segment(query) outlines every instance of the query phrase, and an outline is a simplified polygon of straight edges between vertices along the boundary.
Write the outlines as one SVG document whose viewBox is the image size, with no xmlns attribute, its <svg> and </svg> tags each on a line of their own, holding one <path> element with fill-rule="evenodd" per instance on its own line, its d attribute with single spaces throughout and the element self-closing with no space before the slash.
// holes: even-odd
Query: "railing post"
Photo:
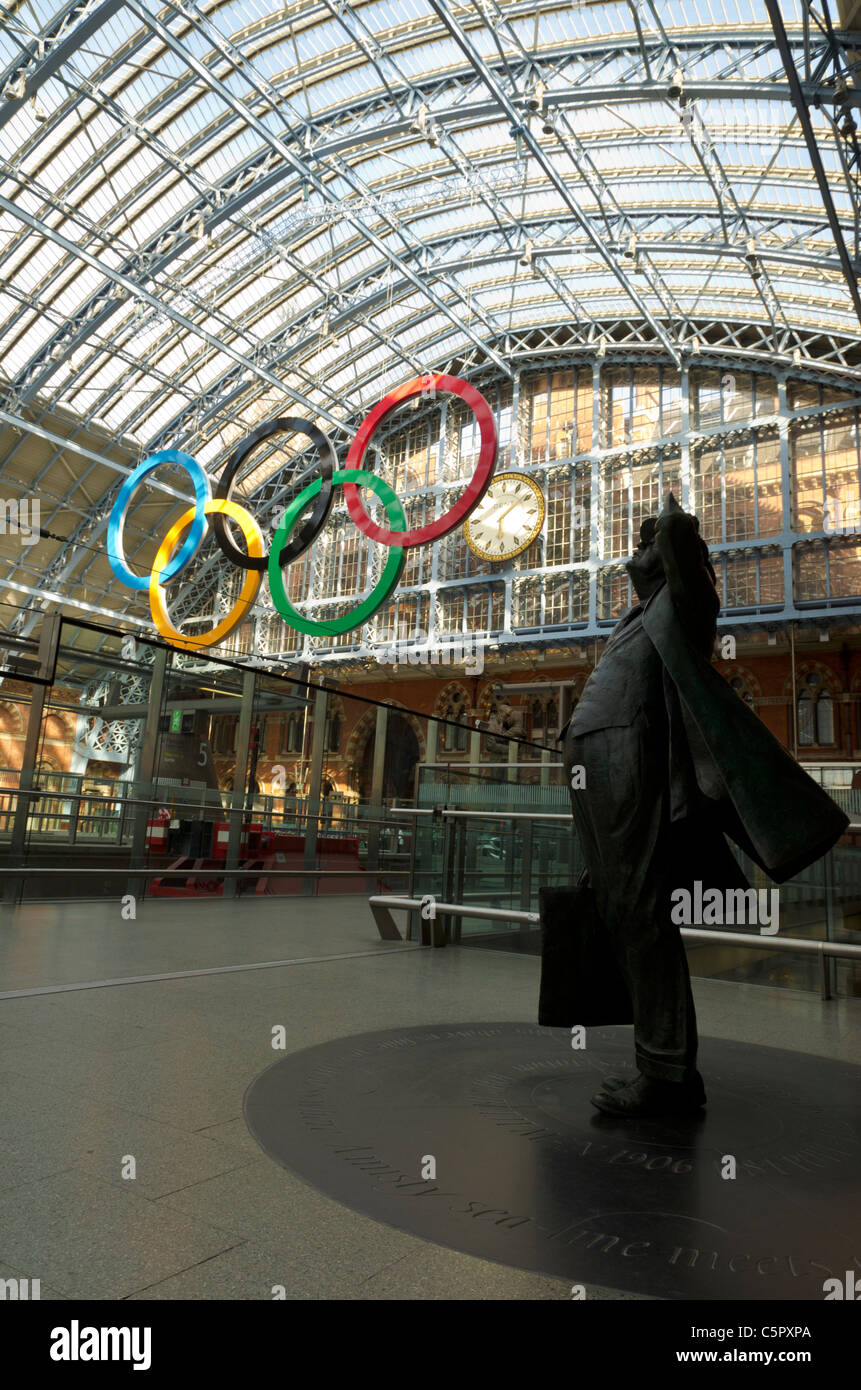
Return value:
<svg viewBox="0 0 861 1390">
<path fill-rule="evenodd" d="M 152 803 L 155 795 L 155 775 L 159 745 L 159 728 L 163 702 L 168 653 L 165 648 L 155 648 L 150 682 L 148 709 L 140 751 L 137 783 L 132 784 L 133 795 L 137 801 Z M 154 804 L 135 806 L 129 869 L 144 867 L 146 859 L 146 836 L 148 815 L 154 813 Z M 139 898 L 145 895 L 147 880 L 130 877 L 127 886 L 127 893 Z"/>
<path fill-rule="evenodd" d="M 36 761 L 39 746 L 46 699 L 46 686 L 34 685 L 32 690 L 27 729 L 24 742 L 18 792 L 12 826 L 9 860 L 10 866 L 23 866 L 30 807 L 33 797 L 28 794 L 33 786 Z M 24 878 L 9 877 L 4 886 L 3 901 L 8 906 L 15 905 L 23 894 Z"/>
<path fill-rule="evenodd" d="M 821 965 L 821 998 L 824 1000 L 829 1000 L 833 997 L 831 987 L 831 960 L 824 950 L 820 950 L 819 954 Z"/>
<path fill-rule="evenodd" d="M 251 729 L 253 725 L 256 682 L 256 672 L 252 669 L 244 671 L 235 751 L 236 757 L 234 771 L 225 870 L 238 869 L 241 855 L 241 839 L 246 810 L 246 787 L 249 771 L 249 756 Z M 225 880 L 223 896 L 239 897 L 241 889 L 241 877 L 237 874 Z M 250 811 L 249 818 L 254 815 Z"/>
<path fill-rule="evenodd" d="M 452 902 L 463 903 L 465 899 L 465 880 L 466 836 L 469 822 L 465 819 L 461 822 L 454 818 L 453 873 L 454 877 Z M 439 944 L 446 944 L 451 941 L 459 943 L 462 936 L 463 915 L 458 915 L 447 920 L 445 932 Z"/>
<path fill-rule="evenodd" d="M 379 867 L 379 851 L 381 827 L 379 822 L 383 817 L 383 799 L 385 764 L 388 723 L 388 707 L 381 705 L 377 707 L 370 801 L 371 822 L 368 827 L 368 845 L 366 869 L 376 871 Z M 379 815 L 374 816 L 375 809 Z"/>
<path fill-rule="evenodd" d="M 835 894 L 833 849 L 825 855 L 823 862 L 823 870 L 825 902 L 826 941 L 836 941 L 836 922 L 837 908 L 834 900 Z M 828 999 L 836 996 L 836 960 L 823 952 L 823 975 L 824 991 L 822 997 Z"/>
<path fill-rule="evenodd" d="M 458 902 L 455 892 L 455 857 L 457 845 L 456 840 L 456 822 L 450 818 L 444 818 L 443 823 L 442 899 L 447 902 Z M 429 944 L 429 940 L 425 942 L 425 928 L 423 923 L 422 932 L 422 944 Z M 450 931 L 447 924 L 446 934 Z"/>
<path fill-rule="evenodd" d="M 322 773 L 325 745 L 325 735 L 328 695 L 326 688 L 318 688 L 315 694 L 309 786 L 305 807 L 304 840 L 304 868 L 313 870 L 316 866 L 318 828 L 320 812 Z M 313 896 L 316 890 L 316 880 L 313 875 L 303 877 L 301 891 L 302 896 Z"/>
<path fill-rule="evenodd" d="M 532 880 L 533 828 L 532 820 L 526 820 L 523 824 L 522 849 L 522 863 L 520 897 L 519 907 L 521 911 L 531 911 Z M 521 923 L 519 928 L 520 942 L 521 947 L 526 947 L 529 931 L 528 923 Z"/>
<path fill-rule="evenodd" d="M 410 843 L 408 874 L 407 896 L 415 899 L 415 874 L 417 850 L 417 841 L 419 830 L 420 816 L 414 815 L 411 820 Z M 420 927 L 418 934 L 414 930 L 416 923 L 416 914 L 413 908 L 407 915 L 407 940 L 413 940 L 416 935 L 420 935 Z"/>
</svg>

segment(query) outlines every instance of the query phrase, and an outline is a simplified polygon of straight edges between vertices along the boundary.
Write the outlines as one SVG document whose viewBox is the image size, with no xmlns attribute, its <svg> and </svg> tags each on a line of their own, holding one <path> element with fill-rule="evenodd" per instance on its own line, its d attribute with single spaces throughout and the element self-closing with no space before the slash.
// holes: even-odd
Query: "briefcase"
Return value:
<svg viewBox="0 0 861 1390">
<path fill-rule="evenodd" d="M 613 951 L 609 937 L 598 916 L 591 888 L 583 883 L 573 886 L 540 888 L 539 893 L 539 911 L 542 941 L 542 956 L 538 1021 L 540 1025 L 551 1027 L 596 1026 L 633 1023 L 633 1010 L 629 992 Z"/>
</svg>

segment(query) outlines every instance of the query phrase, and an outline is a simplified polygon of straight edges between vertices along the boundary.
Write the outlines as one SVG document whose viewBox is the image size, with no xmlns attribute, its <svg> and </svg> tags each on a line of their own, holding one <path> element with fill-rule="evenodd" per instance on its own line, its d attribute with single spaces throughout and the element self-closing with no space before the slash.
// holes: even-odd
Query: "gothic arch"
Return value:
<svg viewBox="0 0 861 1390">
<path fill-rule="evenodd" d="M 799 690 L 808 685 L 808 676 L 813 675 L 819 678 L 817 684 L 817 689 L 826 690 L 834 697 L 840 696 L 843 692 L 843 685 L 839 677 L 832 668 L 825 663 L 814 659 L 801 657 L 796 662 L 796 685 Z M 784 693 L 791 696 L 793 683 L 791 674 L 784 682 Z"/>
<path fill-rule="evenodd" d="M 61 712 L 49 710 L 45 717 L 45 738 L 55 742 L 62 742 L 73 741 L 73 730 L 70 726 L 70 719 Z M 50 733 L 51 721 L 56 721 L 55 727 L 59 726 L 59 732 Z"/>
<path fill-rule="evenodd" d="M 0 705 L 0 721 L 2 721 L 2 731 L 23 736 L 25 732 L 25 722 L 19 705 L 11 700 L 1 700 Z"/>
<path fill-rule="evenodd" d="M 358 766 L 366 746 L 376 727 L 376 709 L 368 709 L 360 717 L 350 734 L 345 747 L 344 758 L 347 767 Z"/>
<path fill-rule="evenodd" d="M 433 714 L 440 718 L 452 695 L 456 693 L 462 696 L 464 708 L 468 710 L 470 706 L 470 693 L 466 684 L 461 681 L 453 680 L 446 683 L 439 692 L 433 705 Z"/>
<path fill-rule="evenodd" d="M 452 728 L 450 723 L 442 723 L 437 726 L 438 734 L 438 751 L 448 757 L 452 755 L 463 756 L 468 755 L 470 736 L 470 715 L 471 703 L 469 689 L 465 682 L 453 680 L 446 683 L 440 691 L 434 703 L 433 712 L 434 716 L 441 720 L 451 721 L 456 727 Z"/>
<path fill-rule="evenodd" d="M 799 748 L 834 750 L 840 748 L 841 734 L 845 729 L 846 710 L 841 717 L 840 708 L 843 685 L 836 673 L 826 664 L 811 658 L 802 658 L 796 667 L 796 698 L 795 727 Z M 791 678 L 783 684 L 791 692 L 792 683 Z"/>
<path fill-rule="evenodd" d="M 365 751 L 366 747 L 376 728 L 376 707 L 365 711 L 354 727 L 347 741 L 344 753 L 344 762 L 347 767 L 357 766 Z M 409 724 L 415 734 L 418 743 L 420 760 L 425 762 L 427 749 L 426 738 L 421 721 L 399 701 L 391 700 L 387 704 L 398 711 Z"/>
<path fill-rule="evenodd" d="M 751 695 L 753 703 L 762 698 L 762 690 L 760 682 L 755 673 L 749 668 L 736 661 L 722 662 L 721 672 L 727 681 L 743 699 L 746 694 Z M 741 685 L 734 684 L 740 681 Z"/>
</svg>

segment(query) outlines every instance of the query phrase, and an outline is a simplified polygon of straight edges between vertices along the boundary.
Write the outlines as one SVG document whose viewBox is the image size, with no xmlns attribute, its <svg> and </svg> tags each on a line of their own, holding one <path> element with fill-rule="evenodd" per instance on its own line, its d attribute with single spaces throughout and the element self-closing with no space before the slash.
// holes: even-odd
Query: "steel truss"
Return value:
<svg viewBox="0 0 861 1390">
<path fill-rule="evenodd" d="M 94 0 L 69 6 L 31 32 L 24 13 L 0 5 L 15 52 L 0 79 L 0 131 L 50 92 L 53 101 L 0 165 L 0 211 L 18 229 L 0 249 L 0 275 L 8 270 L 14 304 L 0 328 L 0 345 L 31 339 L 36 314 L 45 332 L 4 393 L 9 416 L 43 427 L 56 407 L 87 399 L 81 430 L 139 390 L 143 397 L 121 427 L 140 454 L 170 444 L 193 452 L 216 436 L 224 448 L 261 414 L 295 408 L 326 424 L 339 444 L 383 385 L 431 368 L 507 374 L 559 352 L 570 362 L 602 351 L 676 363 L 732 361 L 838 378 L 856 370 L 861 341 L 835 225 L 856 260 L 859 252 L 859 149 L 851 124 L 853 51 L 822 1 L 803 0 L 804 21 L 787 32 L 793 80 L 766 25 L 718 25 L 700 0 L 689 0 L 691 25 L 670 27 L 654 0 L 628 0 L 629 28 L 578 24 L 560 38 L 557 4 L 480 1 L 456 9 L 439 0 L 382 30 L 373 9 L 336 0 L 286 6 L 227 34 L 218 10 L 179 0 L 157 17 L 141 0 Z M 82 542 L 100 541 L 116 487 L 103 495 L 52 560 L 47 579 L 70 596 L 90 567 Z M 838 155 L 828 173 L 834 217 L 810 193 L 805 134 L 796 120 L 799 90 L 806 107 L 823 112 Z M 140 180 L 109 216 L 93 216 L 78 191 L 101 170 L 117 170 L 140 149 L 150 160 Z M 51 151 L 76 107 L 102 126 L 91 157 L 56 178 Z M 336 25 L 340 40 L 275 69 L 266 59 L 322 19 Z M 449 38 L 461 56 L 416 75 L 411 53 Z M 161 221 L 141 238 L 134 233 L 135 208 L 169 189 Z M 17 278 L 33 246 L 61 252 L 35 284 Z M 131 100 L 128 73 L 162 64 L 170 78 Z M 282 284 L 236 312 L 231 306 L 277 264 Z M 58 309 L 84 266 L 101 279 L 71 311 Z M 740 110 L 754 113 L 746 139 L 761 161 L 739 162 L 735 144 Z M 609 161 L 621 137 L 645 157 L 627 176 Z M 121 17 L 126 31 L 95 64 L 91 46 Z M 168 390 L 183 403 L 155 429 L 147 421 Z M 160 367 L 178 335 L 187 357 L 180 371 Z M 102 366 L 112 359 L 125 368 L 92 397 Z M 210 103 L 205 123 L 190 118 L 203 93 Z M 674 200 L 660 194 L 669 177 L 685 192 Z M 181 144 L 169 132 L 178 112 L 185 119 Z M 325 81 L 327 101 L 315 104 L 308 94 Z M 451 226 L 433 223 L 440 206 L 452 214 Z M 659 196 L 635 197 L 643 182 Z M 529 47 L 522 20 L 535 20 Z"/>
</svg>

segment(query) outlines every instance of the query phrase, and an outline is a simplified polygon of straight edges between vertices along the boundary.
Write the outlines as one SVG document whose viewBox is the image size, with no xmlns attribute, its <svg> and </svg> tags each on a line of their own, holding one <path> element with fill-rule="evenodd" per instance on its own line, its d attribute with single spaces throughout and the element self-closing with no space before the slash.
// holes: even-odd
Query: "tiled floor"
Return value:
<svg viewBox="0 0 861 1390">
<path fill-rule="evenodd" d="M 571 1295 L 568 1283 L 511 1269 L 444 1249 L 361 1216 L 316 1192 L 268 1159 L 249 1136 L 242 1118 L 242 1098 L 248 1083 L 278 1056 L 271 1047 L 272 1027 L 284 1025 L 289 1050 L 368 1030 L 424 1023 L 489 1019 L 534 1021 L 539 961 L 506 953 L 451 949 L 432 951 L 380 942 L 364 898 L 248 903 L 144 903 L 135 922 L 123 921 L 118 907 L 95 903 L 24 907 L 0 919 L 0 1126 L 0 1278 L 41 1278 L 43 1298 L 269 1299 L 280 1284 L 290 1299 L 565 1299 Z M 811 995 L 698 979 L 695 988 L 701 1032 L 858 1061 L 861 1057 L 861 1001 L 823 1002 Z M 269 961 L 291 962 L 273 967 L 9 997 L 10 992 Z M 133 1182 L 122 1176 L 131 1156 L 137 1167 Z M 608 1290 L 590 1289 L 590 1297 L 627 1297 Z"/>
</svg>

